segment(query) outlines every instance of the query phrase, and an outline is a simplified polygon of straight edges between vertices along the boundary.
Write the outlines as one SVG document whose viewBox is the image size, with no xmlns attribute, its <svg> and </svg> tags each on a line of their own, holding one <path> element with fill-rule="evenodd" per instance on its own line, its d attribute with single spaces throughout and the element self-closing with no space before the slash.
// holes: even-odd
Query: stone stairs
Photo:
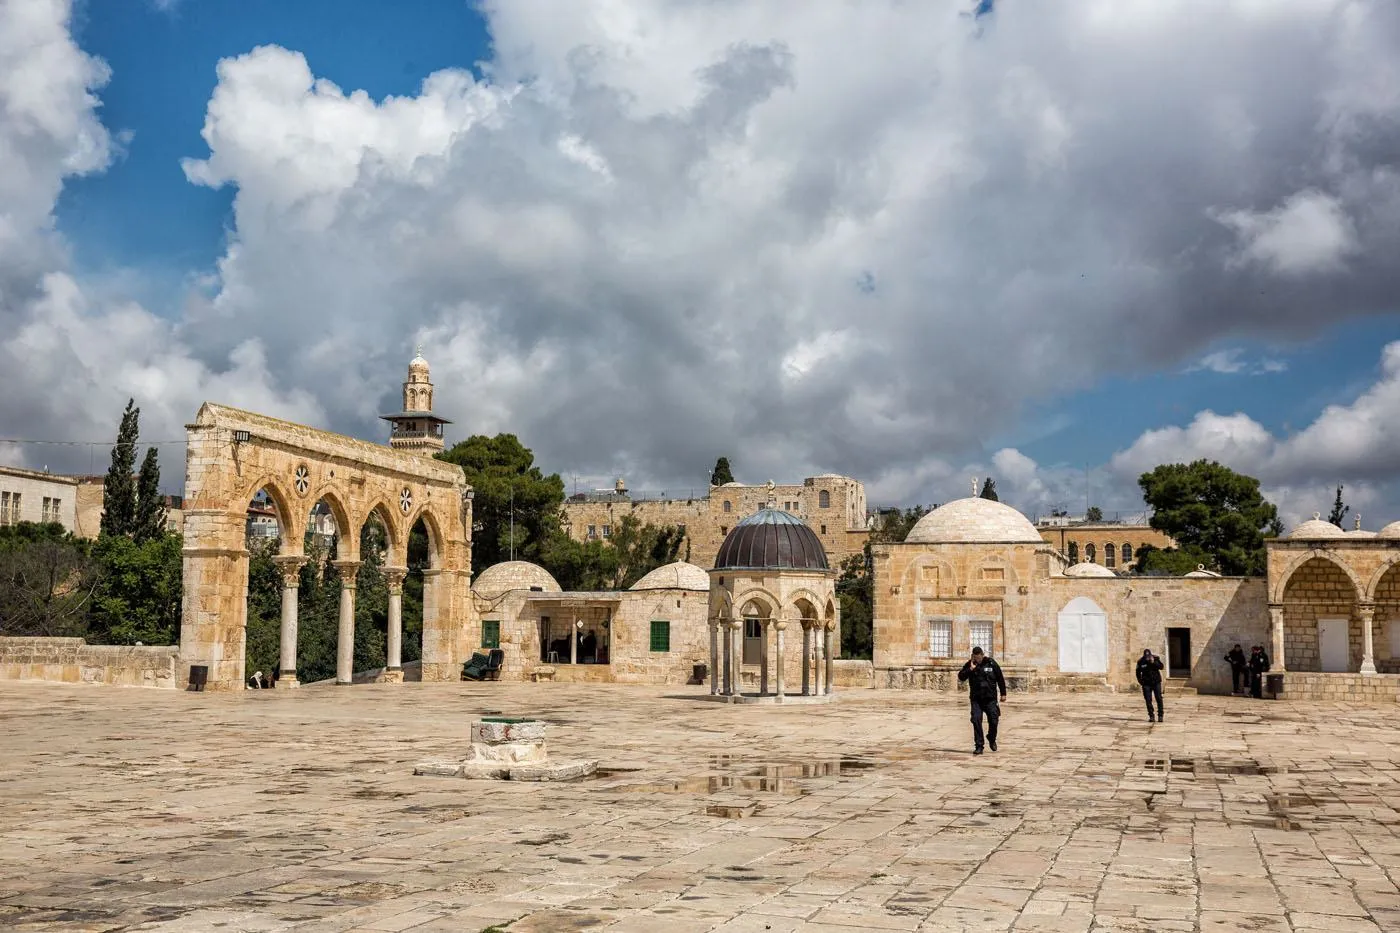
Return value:
<svg viewBox="0 0 1400 933">
<path fill-rule="evenodd" d="M 1114 692 L 1114 689 L 1103 675 L 1080 674 L 1048 673 L 1034 677 L 1030 689 L 1038 692 L 1077 693 Z"/>
</svg>

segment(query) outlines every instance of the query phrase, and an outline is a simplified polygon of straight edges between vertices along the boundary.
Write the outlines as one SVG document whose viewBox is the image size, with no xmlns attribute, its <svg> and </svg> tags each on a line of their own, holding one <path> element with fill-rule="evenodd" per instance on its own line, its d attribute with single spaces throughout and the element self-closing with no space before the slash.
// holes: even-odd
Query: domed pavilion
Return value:
<svg viewBox="0 0 1400 933">
<path fill-rule="evenodd" d="M 777 508 L 771 498 L 766 507 L 740 521 L 726 534 L 710 574 L 710 622 L 711 696 L 731 702 L 782 702 L 823 700 L 831 695 L 835 656 L 839 649 L 839 611 L 834 589 L 834 574 L 820 539 L 798 516 Z M 784 637 L 790 623 L 801 625 L 801 643 Z M 801 695 L 790 694 L 788 685 L 800 677 Z M 746 694 L 743 689 L 747 683 L 757 689 Z"/>
</svg>

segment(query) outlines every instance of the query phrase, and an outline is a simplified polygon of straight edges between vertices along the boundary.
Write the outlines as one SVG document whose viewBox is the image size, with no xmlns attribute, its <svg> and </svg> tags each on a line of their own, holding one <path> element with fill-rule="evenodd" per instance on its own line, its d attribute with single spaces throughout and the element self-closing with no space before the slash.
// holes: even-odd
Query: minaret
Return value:
<svg viewBox="0 0 1400 933">
<path fill-rule="evenodd" d="M 433 414 L 433 388 L 428 362 L 422 357 L 420 345 L 415 357 L 409 364 L 407 381 L 403 383 L 402 409 L 399 413 L 380 415 L 382 419 L 391 423 L 390 446 L 397 450 L 430 456 L 444 449 L 443 425 L 452 423 Z"/>
</svg>

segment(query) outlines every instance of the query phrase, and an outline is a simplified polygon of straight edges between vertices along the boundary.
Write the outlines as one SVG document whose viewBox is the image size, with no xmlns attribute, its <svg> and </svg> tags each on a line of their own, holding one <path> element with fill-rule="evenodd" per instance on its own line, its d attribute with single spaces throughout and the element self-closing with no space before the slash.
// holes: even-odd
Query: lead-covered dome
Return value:
<svg viewBox="0 0 1400 933">
<path fill-rule="evenodd" d="M 560 586 L 548 571 L 536 564 L 524 561 L 507 561 L 490 566 L 479 575 L 472 585 L 472 590 L 480 596 L 492 599 L 514 590 L 528 590 L 537 588 L 544 592 L 561 592 Z"/>
<path fill-rule="evenodd" d="M 799 518 L 787 512 L 771 508 L 765 508 L 742 520 L 729 531 L 718 552 L 714 566 L 715 570 L 805 570 L 825 571 L 830 569 L 824 547 L 815 533 Z"/>
<path fill-rule="evenodd" d="M 1287 536 L 1290 539 L 1331 539 L 1345 537 L 1346 532 L 1335 524 L 1321 520 L 1320 513 L 1314 513 L 1313 518 L 1301 523 L 1289 532 Z"/>
<path fill-rule="evenodd" d="M 1067 577 L 1087 578 L 1118 577 L 1115 572 L 1100 564 L 1089 562 L 1081 562 L 1064 570 L 1063 575 Z"/>
<path fill-rule="evenodd" d="M 914 526 L 904 540 L 908 543 L 1045 543 L 1041 535 L 1024 515 L 1010 506 L 988 499 L 975 497 L 956 500 L 939 507 L 921 518 Z"/>
<path fill-rule="evenodd" d="M 710 586 L 708 574 L 700 567 L 684 561 L 677 561 L 651 570 L 630 588 L 634 590 L 678 589 L 683 590 L 708 591 Z"/>
</svg>

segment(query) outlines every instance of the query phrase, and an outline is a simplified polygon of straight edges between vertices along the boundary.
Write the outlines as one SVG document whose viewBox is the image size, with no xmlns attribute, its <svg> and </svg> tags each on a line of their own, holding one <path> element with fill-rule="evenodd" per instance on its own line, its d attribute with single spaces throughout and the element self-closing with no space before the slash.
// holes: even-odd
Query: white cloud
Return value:
<svg viewBox="0 0 1400 933">
<path fill-rule="evenodd" d="M 1252 375 L 1274 374 L 1286 371 L 1288 367 L 1287 361 L 1274 358 L 1247 359 L 1243 348 L 1228 348 L 1208 353 L 1185 369 L 1186 373 L 1204 371 L 1229 375 L 1246 373 Z"/>
<path fill-rule="evenodd" d="M 1257 213 L 1243 210 L 1213 213 L 1214 218 L 1235 232 L 1239 242 L 1238 252 L 1229 260 L 1233 264 L 1257 263 L 1285 276 L 1337 271 L 1343 268 L 1345 257 L 1358 249 L 1355 228 L 1338 198 L 1316 191 L 1303 191 L 1292 196 L 1275 209 Z"/>
</svg>

